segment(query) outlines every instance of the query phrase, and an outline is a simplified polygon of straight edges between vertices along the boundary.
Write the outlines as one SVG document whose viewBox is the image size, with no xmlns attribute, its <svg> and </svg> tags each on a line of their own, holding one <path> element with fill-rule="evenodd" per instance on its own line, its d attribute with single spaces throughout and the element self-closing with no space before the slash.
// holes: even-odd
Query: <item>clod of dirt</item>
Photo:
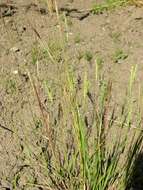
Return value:
<svg viewBox="0 0 143 190">
<path fill-rule="evenodd" d="M 70 15 L 70 17 L 80 19 L 78 20 L 82 20 L 88 17 L 90 13 L 88 12 L 82 12 L 84 13 L 78 12 L 72 12 Z"/>
<path fill-rule="evenodd" d="M 13 16 L 16 12 L 17 7 L 16 7 L 12 5 L 4 4 L 0 4 L 0 17 L 2 17 Z"/>
<path fill-rule="evenodd" d="M 90 15 L 90 11 L 82 11 L 75 8 L 61 7 L 59 11 L 61 12 L 65 12 L 67 17 L 68 16 L 69 16 L 73 18 L 77 18 L 78 20 L 82 20 L 86 18 Z"/>
<path fill-rule="evenodd" d="M 31 11 L 35 11 L 40 13 L 40 14 L 44 15 L 48 14 L 48 13 L 47 9 L 43 7 L 39 7 L 39 6 L 33 3 L 29 3 L 31 4 L 25 5 L 25 11 L 26 13 L 31 10 Z"/>
<path fill-rule="evenodd" d="M 25 82 L 28 82 L 29 78 L 28 74 L 26 73 L 19 72 L 19 73 L 23 80 L 24 78 Z"/>
<path fill-rule="evenodd" d="M 37 9 L 37 5 L 33 3 L 31 3 L 24 6 L 25 7 L 25 11 L 28 12 L 29 10 L 33 10 L 34 8 L 34 11 L 36 7 Z"/>
<path fill-rule="evenodd" d="M 60 7 L 58 11 L 61 12 L 65 12 L 66 16 L 69 16 L 73 18 L 78 18 L 76 19 L 82 20 L 89 16 L 91 12 L 90 10 L 88 11 L 84 10 L 86 11 L 82 10 L 84 11 L 79 10 L 76 8 L 66 7 L 67 6 L 63 7 Z M 29 4 L 24 6 L 25 8 L 25 12 L 27 13 L 29 11 L 35 11 L 43 15 L 44 15 L 48 14 L 48 10 L 44 7 L 40 7 L 36 4 L 35 3 L 31 3 Z M 56 12 L 56 10 L 53 11 Z"/>
<path fill-rule="evenodd" d="M 48 13 L 46 9 L 44 8 L 40 8 L 39 10 L 42 15 L 46 15 Z"/>
</svg>

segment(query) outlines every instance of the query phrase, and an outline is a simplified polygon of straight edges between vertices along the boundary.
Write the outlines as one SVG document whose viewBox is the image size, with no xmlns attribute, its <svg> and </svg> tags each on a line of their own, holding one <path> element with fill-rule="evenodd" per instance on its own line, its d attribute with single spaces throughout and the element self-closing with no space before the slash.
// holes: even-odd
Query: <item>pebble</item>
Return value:
<svg viewBox="0 0 143 190">
<path fill-rule="evenodd" d="M 14 70 L 11 72 L 15 75 L 19 74 L 18 73 L 18 70 Z"/>
<path fill-rule="evenodd" d="M 21 50 L 17 47 L 13 47 L 9 50 L 12 52 L 19 52 Z"/>
</svg>

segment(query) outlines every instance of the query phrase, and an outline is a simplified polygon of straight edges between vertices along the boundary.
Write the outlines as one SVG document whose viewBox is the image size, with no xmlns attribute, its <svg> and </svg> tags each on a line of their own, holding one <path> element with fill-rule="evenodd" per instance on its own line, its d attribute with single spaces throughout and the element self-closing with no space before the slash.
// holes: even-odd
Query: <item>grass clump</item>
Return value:
<svg viewBox="0 0 143 190">
<path fill-rule="evenodd" d="M 13 94 L 17 91 L 17 87 L 16 82 L 14 79 L 7 79 L 6 82 L 5 86 L 7 94 L 8 93 L 9 94 Z"/>
<path fill-rule="evenodd" d="M 43 49 L 43 53 L 45 57 L 45 58 L 50 59 L 54 62 L 57 61 L 55 62 L 59 62 L 62 58 L 61 56 L 63 47 L 60 45 L 62 44 L 55 40 L 50 40 L 48 44 L 46 44 L 46 45 Z"/>
<path fill-rule="evenodd" d="M 122 61 L 128 58 L 128 55 L 126 53 L 125 54 L 123 50 L 119 49 L 117 49 L 114 54 L 113 57 L 113 61 L 116 63 L 120 63 L 120 61 Z"/>
<path fill-rule="evenodd" d="M 86 59 L 89 63 L 93 58 L 93 55 L 91 51 L 85 51 L 85 56 L 84 54 L 85 61 Z"/>
<path fill-rule="evenodd" d="M 32 48 L 31 52 L 32 64 L 35 65 L 36 65 L 37 61 L 40 59 L 41 55 L 41 53 L 37 44 Z"/>
<path fill-rule="evenodd" d="M 96 81 L 98 95 L 91 102 L 91 85 L 86 72 L 83 77 L 84 78 L 82 88 L 83 95 L 78 96 L 77 85 L 77 81 L 73 71 L 65 70 L 65 81 L 61 83 L 62 93 L 60 98 L 60 102 L 57 109 L 58 113 L 57 120 L 52 122 L 52 118 L 50 118 L 50 113 L 45 113 L 41 105 L 41 101 L 33 81 L 33 85 L 43 118 L 42 124 L 38 122 L 34 131 L 35 142 L 30 144 L 26 141 L 23 145 L 26 165 L 34 170 L 32 171 L 40 177 L 32 182 L 26 182 L 26 187 L 32 186 L 46 189 L 63 190 L 81 190 L 85 189 L 90 190 L 109 190 L 113 189 L 124 190 L 131 182 L 132 170 L 134 166 L 134 162 L 137 156 L 141 152 L 143 136 L 142 130 L 140 130 L 141 124 L 141 119 L 140 114 L 137 114 L 136 120 L 135 120 L 132 108 L 132 91 L 136 73 L 136 68 L 132 68 L 128 90 L 127 99 L 120 112 L 116 113 L 116 106 L 110 106 L 112 97 L 112 82 L 105 80 L 103 76 L 97 77 Z M 90 114 L 90 119 L 86 116 L 89 111 L 87 103 L 90 99 L 92 107 Z M 53 92 L 48 88 L 48 96 L 54 107 L 54 101 L 50 92 Z M 102 59 L 97 59 L 97 64 L 98 66 L 102 65 Z M 136 129 L 133 128 L 133 120 L 136 125 Z M 44 130 L 42 134 L 39 131 L 41 127 Z M 20 173 L 16 183 L 20 180 Z M 101 72 L 100 68 L 98 71 Z"/>
</svg>

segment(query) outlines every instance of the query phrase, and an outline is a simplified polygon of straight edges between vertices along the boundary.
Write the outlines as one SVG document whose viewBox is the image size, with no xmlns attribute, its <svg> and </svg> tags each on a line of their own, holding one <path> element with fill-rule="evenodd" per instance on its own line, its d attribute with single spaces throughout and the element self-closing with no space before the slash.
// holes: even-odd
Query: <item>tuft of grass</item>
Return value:
<svg viewBox="0 0 143 190">
<path fill-rule="evenodd" d="M 84 57 L 86 61 L 87 60 L 89 62 L 93 59 L 93 55 L 91 51 L 85 51 Z"/>
<path fill-rule="evenodd" d="M 113 57 L 113 61 L 116 63 L 120 63 L 120 61 L 122 61 L 126 59 L 127 59 L 128 55 L 125 53 L 124 52 L 122 49 L 117 49 L 114 54 Z"/>
<path fill-rule="evenodd" d="M 44 85 L 46 93 L 48 97 L 48 100 L 52 103 L 53 103 L 54 97 L 53 93 L 49 85 L 48 81 L 44 81 Z"/>
<path fill-rule="evenodd" d="M 50 40 L 48 44 L 46 44 L 43 48 L 43 53 L 45 57 L 45 58 L 50 59 L 51 59 L 53 63 L 58 62 L 61 60 L 61 55 L 63 48 L 64 47 L 62 47 L 60 42 L 54 40 Z"/>
<path fill-rule="evenodd" d="M 33 47 L 31 51 L 32 64 L 35 65 L 36 65 L 37 61 L 38 61 L 40 56 L 40 52 L 38 46 L 37 45 Z"/>
<path fill-rule="evenodd" d="M 6 82 L 5 87 L 8 94 L 14 94 L 16 92 L 17 88 L 16 81 L 13 79 L 8 79 Z"/>
<path fill-rule="evenodd" d="M 23 146 L 25 150 L 23 154 L 36 175 L 40 176 L 40 179 L 33 182 L 27 182 L 25 187 L 33 186 L 46 189 L 63 190 L 81 190 L 85 189 L 94 190 L 98 189 L 103 190 L 117 189 L 122 190 L 126 188 L 130 182 L 131 178 L 130 178 L 136 156 L 140 153 L 142 147 L 143 133 L 141 126 L 142 120 L 139 114 L 136 120 L 133 116 L 133 108 L 131 104 L 133 87 L 136 77 L 137 67 L 132 67 L 127 94 L 127 102 L 123 105 L 124 109 L 116 115 L 115 113 L 117 108 L 110 106 L 112 95 L 112 81 L 108 81 L 104 79 L 104 76 L 97 78 L 96 82 L 98 87 L 97 92 L 96 101 L 92 102 L 93 110 L 91 114 L 92 116 L 92 122 L 89 128 L 88 120 L 85 120 L 88 109 L 87 104 L 89 97 L 89 93 L 91 89 L 90 81 L 86 72 L 84 72 L 82 90 L 82 95 L 78 97 L 76 77 L 74 71 L 66 68 L 65 73 L 65 82 L 61 84 L 63 92 L 59 100 L 60 104 L 57 123 L 51 123 L 51 119 L 48 115 L 48 120 L 43 108 L 41 105 L 41 101 L 35 83 L 33 87 L 38 100 L 43 117 L 43 126 L 45 126 L 45 132 L 41 135 L 39 132 L 39 121 L 36 127 L 34 134 L 36 143 L 26 142 Z M 102 59 L 97 59 L 97 64 L 99 68 L 102 63 Z M 15 180 L 15 186 L 17 186 L 20 175 Z M 136 123 L 136 129 L 132 127 L 133 123 Z M 49 85 L 48 87 L 48 95 L 49 93 Z M 46 126 L 48 126 L 48 130 L 47 132 Z M 62 120 L 62 125 L 59 124 Z M 53 104 L 54 106 L 54 101 L 52 98 Z"/>
</svg>

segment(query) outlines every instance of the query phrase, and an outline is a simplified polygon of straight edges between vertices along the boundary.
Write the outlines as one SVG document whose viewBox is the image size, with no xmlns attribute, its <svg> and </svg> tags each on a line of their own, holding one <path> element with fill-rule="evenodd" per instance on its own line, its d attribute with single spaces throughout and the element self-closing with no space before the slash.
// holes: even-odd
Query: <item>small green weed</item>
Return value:
<svg viewBox="0 0 143 190">
<path fill-rule="evenodd" d="M 98 56 L 97 55 L 96 60 L 97 64 L 100 70 L 101 69 L 102 69 L 104 61 L 102 57 Z"/>
<path fill-rule="evenodd" d="M 93 5 L 92 12 L 94 14 L 100 14 L 104 12 L 104 11 L 111 10 L 115 9 L 115 8 L 127 5 L 129 1 L 127 0 L 106 0 L 105 3 L 99 4 L 97 4 Z"/>
<path fill-rule="evenodd" d="M 85 51 L 85 56 L 84 54 L 85 61 L 86 59 L 89 63 L 93 58 L 93 55 L 91 51 Z"/>
<path fill-rule="evenodd" d="M 52 103 L 54 98 L 53 91 L 52 93 L 52 88 L 50 88 L 48 81 L 44 81 L 44 88 L 46 93 L 48 97 L 48 100 Z"/>
<path fill-rule="evenodd" d="M 97 55 L 95 62 L 95 67 L 96 65 L 95 70 L 95 74 L 96 76 L 95 77 L 97 81 L 99 79 L 101 74 L 101 69 L 102 71 L 104 61 L 102 57 L 98 56 Z"/>
<path fill-rule="evenodd" d="M 14 94 L 15 93 L 17 89 L 16 85 L 16 81 L 13 79 L 8 79 L 6 82 L 5 88 L 6 88 L 7 93 L 12 94 Z"/>
<path fill-rule="evenodd" d="M 42 121 L 40 119 L 36 119 L 38 120 L 35 120 L 35 128 L 37 129 L 42 128 L 43 124 L 42 126 Z"/>
<path fill-rule="evenodd" d="M 113 60 L 115 63 L 119 63 L 124 60 L 127 59 L 128 55 L 129 54 L 124 53 L 124 51 L 120 49 L 117 49 L 114 54 L 113 56 Z"/>
<path fill-rule="evenodd" d="M 112 32 L 110 35 L 114 42 L 115 43 L 121 42 L 120 41 L 121 33 L 117 32 Z"/>
<path fill-rule="evenodd" d="M 45 57 L 45 58 L 49 58 L 56 61 L 57 62 L 59 62 L 61 59 L 61 55 L 63 48 L 60 42 L 58 41 L 50 40 L 48 44 L 47 43 L 47 48 L 45 47 L 44 46 L 43 53 Z"/>
<path fill-rule="evenodd" d="M 37 62 L 39 57 L 39 49 L 36 47 L 38 46 L 34 47 L 33 47 L 31 52 L 32 62 L 33 65 L 36 65 Z"/>
<path fill-rule="evenodd" d="M 82 41 L 80 34 L 77 34 L 74 39 L 74 41 L 77 45 L 78 44 Z"/>
</svg>

